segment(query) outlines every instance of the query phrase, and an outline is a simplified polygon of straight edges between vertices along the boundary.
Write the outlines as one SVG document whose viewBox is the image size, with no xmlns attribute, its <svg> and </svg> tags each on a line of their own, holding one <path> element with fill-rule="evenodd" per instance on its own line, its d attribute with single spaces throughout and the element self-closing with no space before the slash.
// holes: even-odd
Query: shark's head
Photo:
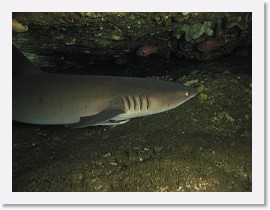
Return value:
<svg viewBox="0 0 270 210">
<path fill-rule="evenodd" d="M 194 97 L 197 93 L 196 89 L 187 86 L 175 84 L 176 83 L 172 83 L 172 85 L 167 88 L 162 89 L 161 88 L 159 92 L 156 92 L 149 97 L 149 111 L 156 113 L 166 111 L 175 108 L 190 99 Z"/>
</svg>

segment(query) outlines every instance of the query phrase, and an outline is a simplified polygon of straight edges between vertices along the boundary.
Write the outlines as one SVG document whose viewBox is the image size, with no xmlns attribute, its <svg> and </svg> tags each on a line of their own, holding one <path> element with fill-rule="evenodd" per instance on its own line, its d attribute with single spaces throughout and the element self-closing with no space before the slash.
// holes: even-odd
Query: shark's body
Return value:
<svg viewBox="0 0 270 210">
<path fill-rule="evenodd" d="M 25 123 L 49 125 L 58 125 L 62 124 L 74 127 L 83 127 L 101 125 L 112 125 L 123 124 L 132 118 L 154 114 L 173 109 L 196 95 L 196 91 L 192 88 L 174 83 L 150 79 L 127 77 L 99 76 L 85 75 L 69 75 L 45 73 L 33 66 L 33 64 L 15 48 L 13 50 L 13 73 L 19 71 L 13 81 L 12 95 L 13 103 L 13 120 Z"/>
</svg>

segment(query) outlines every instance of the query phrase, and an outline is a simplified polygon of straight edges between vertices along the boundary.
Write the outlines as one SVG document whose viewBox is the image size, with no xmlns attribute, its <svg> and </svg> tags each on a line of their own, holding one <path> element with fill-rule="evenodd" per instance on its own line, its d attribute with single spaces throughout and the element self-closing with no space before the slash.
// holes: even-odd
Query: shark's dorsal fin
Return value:
<svg viewBox="0 0 270 210">
<path fill-rule="evenodd" d="M 68 127 L 77 128 L 81 128 L 90 126 L 94 126 L 99 124 L 102 122 L 109 120 L 118 115 L 124 113 L 124 110 L 118 109 L 107 109 L 95 115 L 89 116 L 80 117 L 80 122 L 78 123 L 67 125 Z"/>
<path fill-rule="evenodd" d="M 38 68 L 24 55 L 18 50 L 16 46 L 12 45 L 12 77 L 13 79 L 18 77 L 27 75 L 36 74 L 34 75 L 41 74 L 46 74 Z"/>
</svg>

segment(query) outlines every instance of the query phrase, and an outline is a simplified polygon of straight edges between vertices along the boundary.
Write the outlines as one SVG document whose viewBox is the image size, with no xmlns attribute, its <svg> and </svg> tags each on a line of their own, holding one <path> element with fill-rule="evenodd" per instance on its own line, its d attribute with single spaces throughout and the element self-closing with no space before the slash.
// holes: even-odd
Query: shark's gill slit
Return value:
<svg viewBox="0 0 270 210">
<path fill-rule="evenodd" d="M 134 105 L 132 95 L 128 95 L 127 98 L 128 98 L 129 106 L 129 110 L 132 111 L 133 111 Z"/>
<path fill-rule="evenodd" d="M 126 96 L 125 97 L 127 104 L 127 108 L 129 111 L 131 106 L 130 102 L 129 98 L 130 97 Z"/>
<path fill-rule="evenodd" d="M 138 103 L 139 106 L 138 107 L 140 112 L 142 108 L 142 100 L 140 96 L 137 96 L 139 103 L 138 101 L 139 105 Z"/>
<path fill-rule="evenodd" d="M 123 96 L 122 98 L 121 96 L 121 100 L 123 105 L 124 110 L 129 110 L 130 106 L 128 97 L 127 96 Z"/>
<path fill-rule="evenodd" d="M 136 102 L 135 96 L 132 95 L 132 96 L 133 101 L 134 105 L 133 107 L 135 112 L 136 109 L 136 105 L 137 107 Z"/>
<path fill-rule="evenodd" d="M 125 104 L 123 98 L 122 97 L 120 98 L 121 100 L 122 107 L 124 108 L 125 111 Z"/>
<path fill-rule="evenodd" d="M 146 100 L 146 108 L 148 111 L 149 105 L 149 101 L 148 96 L 145 96 Z"/>
</svg>

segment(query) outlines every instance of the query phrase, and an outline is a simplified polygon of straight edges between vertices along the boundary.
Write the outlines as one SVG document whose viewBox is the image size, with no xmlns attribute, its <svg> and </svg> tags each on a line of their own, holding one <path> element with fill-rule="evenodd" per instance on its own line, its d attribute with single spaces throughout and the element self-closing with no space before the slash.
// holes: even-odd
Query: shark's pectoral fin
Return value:
<svg viewBox="0 0 270 210">
<path fill-rule="evenodd" d="M 73 124 L 67 125 L 68 127 L 77 128 L 81 128 L 85 127 L 98 125 L 102 124 L 102 122 L 109 120 L 118 115 L 124 113 L 124 110 L 118 109 L 107 109 L 95 115 L 89 116 L 80 117 L 80 122 Z"/>
<path fill-rule="evenodd" d="M 109 128 L 114 128 L 115 126 L 123 124 L 128 122 L 129 120 L 128 118 L 127 120 L 113 121 L 111 120 L 105 121 L 97 125 L 103 125 L 111 127 Z"/>
</svg>

